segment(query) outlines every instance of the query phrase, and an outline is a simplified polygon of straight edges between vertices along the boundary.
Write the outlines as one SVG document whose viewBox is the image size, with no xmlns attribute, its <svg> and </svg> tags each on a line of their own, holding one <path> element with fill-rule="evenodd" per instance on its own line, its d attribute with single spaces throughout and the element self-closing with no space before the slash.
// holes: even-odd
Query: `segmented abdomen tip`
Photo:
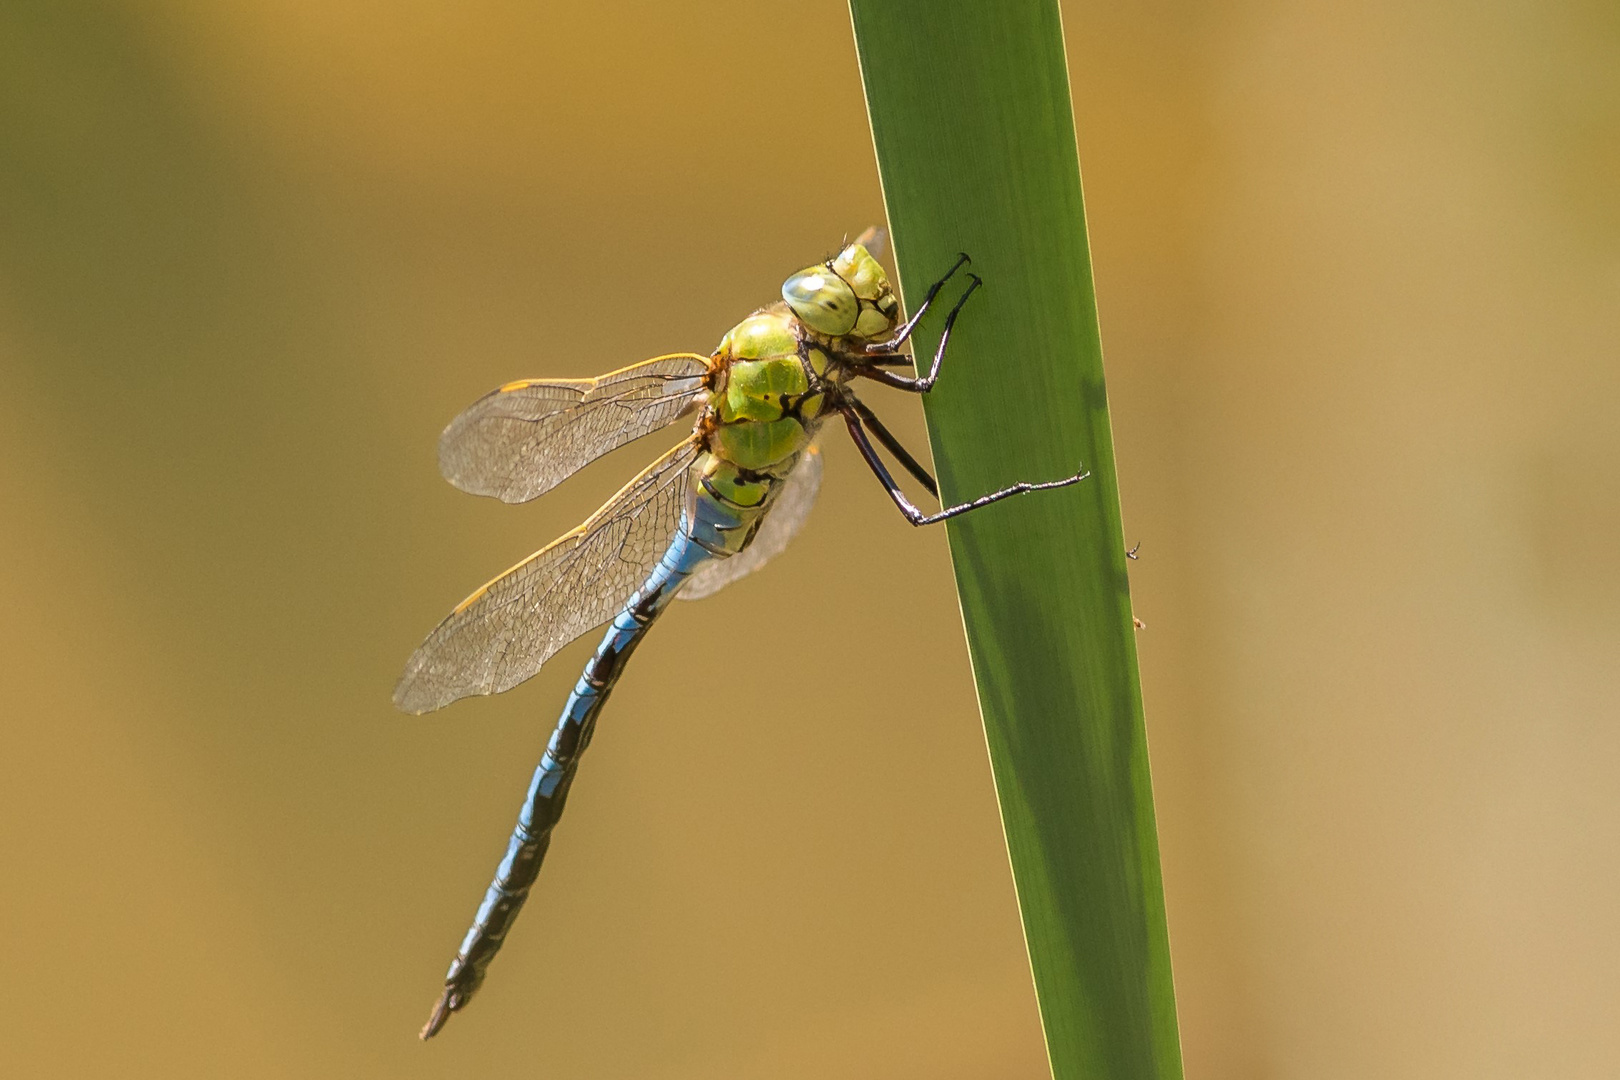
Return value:
<svg viewBox="0 0 1620 1080">
<path fill-rule="evenodd" d="M 446 1022 L 451 1011 L 449 1000 L 451 991 L 447 987 L 441 994 L 434 1007 L 429 1019 L 420 1032 L 418 1037 L 423 1041 L 427 1041 L 440 1031 Z"/>
</svg>

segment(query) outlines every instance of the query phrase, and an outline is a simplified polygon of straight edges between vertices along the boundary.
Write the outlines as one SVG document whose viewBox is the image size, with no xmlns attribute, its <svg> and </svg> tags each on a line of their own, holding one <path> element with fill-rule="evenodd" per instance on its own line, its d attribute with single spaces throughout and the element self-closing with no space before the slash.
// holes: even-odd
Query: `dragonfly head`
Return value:
<svg viewBox="0 0 1620 1080">
<path fill-rule="evenodd" d="M 833 259 L 807 268 L 791 276 L 783 285 L 782 296 L 800 320 L 815 331 L 832 336 L 876 337 L 892 329 L 898 320 L 899 304 L 882 267 L 861 242 L 846 245 Z"/>
</svg>

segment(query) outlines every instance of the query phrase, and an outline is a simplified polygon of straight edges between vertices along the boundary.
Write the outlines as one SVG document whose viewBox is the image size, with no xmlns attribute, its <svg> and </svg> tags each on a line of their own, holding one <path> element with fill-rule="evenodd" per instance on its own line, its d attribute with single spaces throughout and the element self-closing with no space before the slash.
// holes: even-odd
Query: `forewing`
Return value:
<svg viewBox="0 0 1620 1080">
<path fill-rule="evenodd" d="M 701 449 L 693 440 L 672 449 L 629 483 L 580 526 L 482 587 L 460 605 L 433 631 L 411 657 L 394 693 L 395 705 L 411 714 L 431 711 L 465 696 L 500 693 L 535 675 L 549 657 L 582 634 L 611 618 L 653 569 L 678 530 L 688 491 L 690 470 Z"/>
<path fill-rule="evenodd" d="M 863 245 L 874 258 L 881 258 L 886 247 L 887 235 L 886 231 L 882 226 L 872 225 L 867 228 L 857 237 L 855 242 Z"/>
<path fill-rule="evenodd" d="M 702 564 L 678 595 L 681 599 L 696 600 L 709 596 L 735 581 L 755 571 L 786 548 L 805 523 L 819 491 L 822 473 L 822 461 L 819 448 L 812 445 L 789 475 L 751 543 L 740 554 Z"/>
<path fill-rule="evenodd" d="M 695 354 L 669 354 L 588 380 L 521 380 L 492 391 L 455 418 L 441 435 L 439 453 L 441 473 L 455 486 L 470 493 L 497 497 L 508 503 L 522 503 L 543 494 L 592 461 L 618 447 L 669 424 L 693 407 L 702 393 L 708 359 Z"/>
</svg>

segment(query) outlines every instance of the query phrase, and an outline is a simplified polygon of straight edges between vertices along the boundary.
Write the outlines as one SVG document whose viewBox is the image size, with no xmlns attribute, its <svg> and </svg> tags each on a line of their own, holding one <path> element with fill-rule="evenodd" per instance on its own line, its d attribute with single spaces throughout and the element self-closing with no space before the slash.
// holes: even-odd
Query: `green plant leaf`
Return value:
<svg viewBox="0 0 1620 1080">
<path fill-rule="evenodd" d="M 1019 480 L 1052 480 L 1088 466 L 1092 477 L 1073 488 L 1025 495 L 952 521 L 948 528 L 962 610 L 1053 1075 L 1059 1078 L 1169 1078 L 1182 1076 L 1125 554 L 1067 72 L 1058 7 L 1048 0 L 851 1 L 855 33 L 903 294 L 913 311 L 928 286 L 965 250 L 986 283 L 964 308 L 940 382 L 925 405 L 944 500 L 957 503 Z M 934 316 L 916 346 L 930 355 L 943 318 Z"/>
</svg>

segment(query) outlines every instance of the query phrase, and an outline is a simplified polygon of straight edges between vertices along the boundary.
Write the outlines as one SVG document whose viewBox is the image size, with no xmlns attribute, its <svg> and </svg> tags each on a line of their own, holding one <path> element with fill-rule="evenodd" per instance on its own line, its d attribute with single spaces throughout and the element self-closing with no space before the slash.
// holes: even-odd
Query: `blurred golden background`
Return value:
<svg viewBox="0 0 1620 1080">
<path fill-rule="evenodd" d="M 0 770 L 0 1074 L 17 1077 L 1040 1077 L 1046 1068 L 942 535 L 908 529 L 841 439 L 830 439 L 827 488 L 802 540 L 766 573 L 670 614 L 638 654 L 606 715 L 535 896 L 476 1003 L 427 1048 L 414 1038 L 498 856 L 534 762 L 594 635 L 517 692 L 413 719 L 389 708 L 391 683 L 420 637 L 468 590 L 579 520 L 657 448 L 631 446 L 530 507 L 459 495 L 437 476 L 434 440 L 448 418 L 491 386 L 525 375 L 590 375 L 667 350 L 704 350 L 792 271 L 882 215 L 846 10 L 840 2 L 594 5 L 29 0 L 0 8 L 0 656 L 6 752 Z M 1187 1073 L 1197 1078 L 1606 1077 L 1620 1074 L 1620 725 L 1620 17 L 1613 3 L 1165 2 L 1064 5 L 1129 539 L 1144 542 L 1134 581 Z M 704 667 L 727 647 L 799 673 L 798 691 L 725 700 Z M 785 603 L 829 664 L 813 670 L 771 633 Z M 902 436 L 922 441 L 913 404 L 878 400 Z"/>
</svg>

